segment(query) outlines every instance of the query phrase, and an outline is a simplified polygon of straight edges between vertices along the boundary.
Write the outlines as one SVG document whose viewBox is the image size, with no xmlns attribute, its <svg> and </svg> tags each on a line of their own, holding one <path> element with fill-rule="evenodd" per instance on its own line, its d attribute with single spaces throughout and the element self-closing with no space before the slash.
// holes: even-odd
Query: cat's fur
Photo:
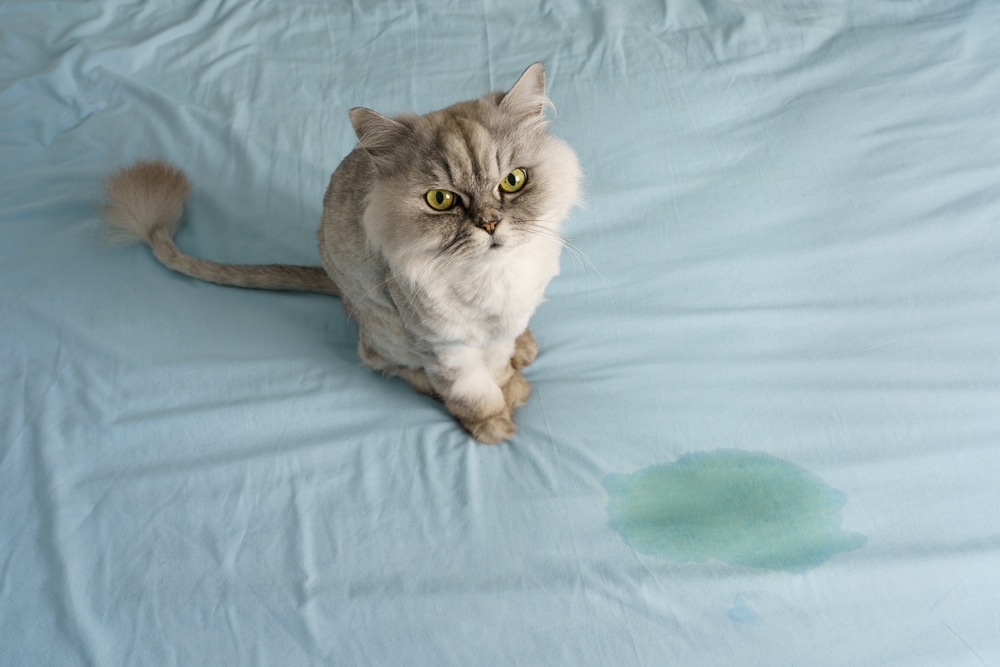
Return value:
<svg viewBox="0 0 1000 667">
<path fill-rule="evenodd" d="M 340 296 L 349 315 L 359 324 L 361 360 L 370 368 L 405 379 L 418 391 L 436 397 L 479 442 L 496 443 L 514 435 L 512 411 L 526 400 L 531 390 L 521 371 L 538 353 L 527 324 L 549 281 L 557 274 L 562 241 L 557 229 L 578 197 L 580 172 L 574 151 L 547 132 L 544 69 L 538 62 L 527 69 L 512 88 L 423 115 L 404 115 L 391 119 L 365 108 L 351 109 L 350 117 L 360 143 L 331 175 L 318 234 L 323 268 L 280 265 L 227 265 L 194 258 L 180 251 L 172 240 L 190 186 L 181 172 L 161 162 L 140 162 L 110 177 L 106 184 L 106 220 L 117 234 L 146 241 L 160 261 L 176 271 L 221 284 L 255 288 L 317 291 Z M 445 212 L 432 209 L 426 198 L 429 191 L 441 189 L 454 193 L 458 203 Z M 528 174 L 522 189 L 509 195 L 498 184 L 514 169 L 522 169 Z"/>
</svg>

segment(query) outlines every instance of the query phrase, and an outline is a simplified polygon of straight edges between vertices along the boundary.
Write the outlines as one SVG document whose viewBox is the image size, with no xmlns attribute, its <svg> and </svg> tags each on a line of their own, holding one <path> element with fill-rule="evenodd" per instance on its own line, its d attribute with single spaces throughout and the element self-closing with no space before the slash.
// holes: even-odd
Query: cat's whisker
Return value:
<svg viewBox="0 0 1000 667">
<path fill-rule="evenodd" d="M 362 295 L 359 301 L 363 301 L 373 293 L 380 288 L 386 285 L 397 277 L 393 275 L 391 275 L 384 280 L 378 283 Z"/>
<path fill-rule="evenodd" d="M 522 231 L 555 241 L 568 251 L 576 260 L 580 261 L 581 265 L 584 269 L 589 268 L 594 271 L 607 288 L 610 284 L 607 279 L 598 268 L 590 259 L 587 254 L 567 238 L 557 232 L 541 226 L 528 226 L 520 229 Z"/>
<path fill-rule="evenodd" d="M 412 280 L 413 288 L 405 293 L 406 305 L 410 312 L 409 318 L 405 312 L 400 313 L 405 328 L 411 324 L 413 318 L 419 310 L 419 304 L 416 300 L 425 275 L 431 268 L 437 264 L 436 269 L 440 271 L 445 270 L 455 259 L 455 255 L 451 252 L 462 239 L 457 234 L 456 237 L 427 261 Z M 399 280 L 399 276 L 392 275 L 391 279 Z M 440 261 L 443 257 L 444 261 Z"/>
</svg>

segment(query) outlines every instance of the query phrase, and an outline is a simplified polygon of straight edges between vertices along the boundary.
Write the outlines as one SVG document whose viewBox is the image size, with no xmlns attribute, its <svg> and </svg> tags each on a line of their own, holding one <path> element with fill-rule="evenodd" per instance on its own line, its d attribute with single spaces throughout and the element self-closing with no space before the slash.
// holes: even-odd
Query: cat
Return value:
<svg viewBox="0 0 1000 667">
<path fill-rule="evenodd" d="M 545 73 L 541 62 L 530 65 L 507 92 L 497 91 L 423 115 L 407 114 L 391 118 L 366 108 L 354 108 L 348 113 L 359 142 L 334 171 L 324 198 L 318 234 L 322 266 L 220 264 L 193 257 L 179 250 L 172 240 L 191 186 L 182 171 L 162 162 L 137 162 L 106 179 L 103 215 L 113 235 L 148 243 L 159 262 L 181 273 L 218 284 L 252 288 L 312 291 L 339 296 L 349 316 L 359 325 L 359 357 L 368 368 L 406 380 L 416 391 L 436 398 L 478 442 L 494 444 L 510 439 L 517 430 L 511 414 L 528 399 L 531 389 L 521 370 L 535 359 L 539 349 L 527 325 L 551 279 L 558 274 L 561 247 L 560 225 L 578 200 L 582 175 L 574 150 L 547 131 Z"/>
</svg>

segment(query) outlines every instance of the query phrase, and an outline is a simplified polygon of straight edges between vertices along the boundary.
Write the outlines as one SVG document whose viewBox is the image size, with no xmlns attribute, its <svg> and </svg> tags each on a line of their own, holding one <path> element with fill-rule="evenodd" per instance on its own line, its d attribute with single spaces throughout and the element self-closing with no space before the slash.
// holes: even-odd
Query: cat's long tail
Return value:
<svg viewBox="0 0 1000 667">
<path fill-rule="evenodd" d="M 259 289 L 303 291 L 339 295 L 337 287 L 321 266 L 272 265 L 243 265 L 220 263 L 194 257 L 181 251 L 173 240 L 190 186 L 183 172 L 161 161 L 140 161 L 110 176 L 105 184 L 106 205 L 102 212 L 114 238 L 121 240 L 142 241 L 148 244 L 159 261 L 173 270 L 203 280 L 223 285 Z"/>
</svg>

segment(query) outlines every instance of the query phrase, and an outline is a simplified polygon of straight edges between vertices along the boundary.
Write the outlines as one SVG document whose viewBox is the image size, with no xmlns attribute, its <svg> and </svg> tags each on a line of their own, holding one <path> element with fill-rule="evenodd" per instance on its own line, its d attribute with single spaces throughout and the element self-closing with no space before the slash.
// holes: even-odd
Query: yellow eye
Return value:
<svg viewBox="0 0 1000 667">
<path fill-rule="evenodd" d="M 504 192 L 513 193 L 522 189 L 526 183 L 527 179 L 527 174 L 525 170 L 521 168 L 514 168 L 500 183 L 500 187 Z"/>
<path fill-rule="evenodd" d="M 425 198 L 429 206 L 438 211 L 445 211 L 450 209 L 456 204 L 456 196 L 450 191 L 438 189 L 433 189 L 426 193 Z"/>
</svg>

